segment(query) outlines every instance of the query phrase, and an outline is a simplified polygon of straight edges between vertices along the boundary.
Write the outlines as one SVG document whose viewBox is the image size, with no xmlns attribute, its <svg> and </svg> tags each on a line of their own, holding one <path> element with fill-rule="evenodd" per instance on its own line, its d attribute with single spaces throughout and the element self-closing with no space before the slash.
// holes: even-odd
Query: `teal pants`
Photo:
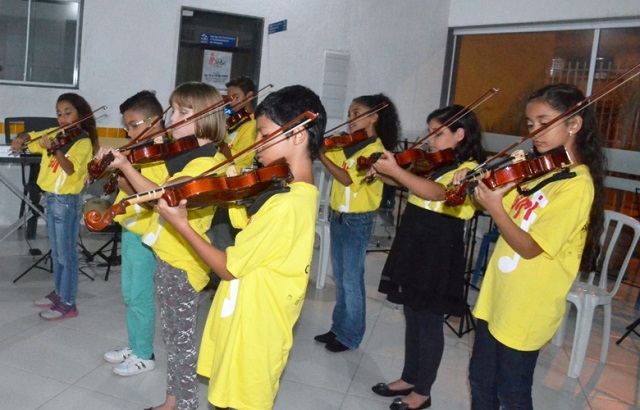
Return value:
<svg viewBox="0 0 640 410">
<path fill-rule="evenodd" d="M 154 291 L 155 257 L 152 250 L 141 241 L 141 236 L 122 228 L 122 294 L 127 310 L 127 325 L 129 342 L 128 346 L 132 349 L 134 354 L 140 358 L 146 360 L 150 359 L 153 354 L 153 345 L 155 325 L 155 306 Z"/>
</svg>

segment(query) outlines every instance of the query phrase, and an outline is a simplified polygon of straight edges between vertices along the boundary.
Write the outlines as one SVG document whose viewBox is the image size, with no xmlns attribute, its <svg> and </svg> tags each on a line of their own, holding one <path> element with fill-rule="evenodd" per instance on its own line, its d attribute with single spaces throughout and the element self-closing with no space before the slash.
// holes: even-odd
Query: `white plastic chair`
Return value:
<svg viewBox="0 0 640 410">
<path fill-rule="evenodd" d="M 578 378 L 582 370 L 590 335 L 595 308 L 602 305 L 604 310 L 603 337 L 600 356 L 600 363 L 606 363 L 610 335 L 611 317 L 611 302 L 618 290 L 636 246 L 640 237 L 640 222 L 626 215 L 613 211 L 605 210 L 604 231 L 599 241 L 602 245 L 601 258 L 602 266 L 599 272 L 591 272 L 587 282 L 581 281 L 579 275 L 567 296 L 567 308 L 561 325 L 551 341 L 553 345 L 562 346 L 564 339 L 565 329 L 571 302 L 576 306 L 576 325 L 568 372 L 569 377 Z M 621 251 L 625 255 L 619 268 L 615 282 L 611 288 L 608 282 L 609 273 L 610 266 L 611 258 L 615 251 L 618 255 Z M 633 236 L 630 243 L 620 243 L 620 234 L 625 226 L 633 231 Z M 594 283 L 595 276 L 599 275 L 598 283 Z M 619 246 L 625 246 L 622 250 Z"/>
<path fill-rule="evenodd" d="M 326 169 L 323 164 L 318 161 L 314 161 L 313 168 L 314 182 L 319 191 L 318 211 L 318 215 L 315 226 L 315 232 L 318 236 L 320 241 L 319 250 L 319 261 L 316 288 L 321 289 L 324 287 L 326 276 L 330 266 L 330 226 L 329 222 L 330 206 L 330 196 L 332 181 L 332 176 Z"/>
</svg>

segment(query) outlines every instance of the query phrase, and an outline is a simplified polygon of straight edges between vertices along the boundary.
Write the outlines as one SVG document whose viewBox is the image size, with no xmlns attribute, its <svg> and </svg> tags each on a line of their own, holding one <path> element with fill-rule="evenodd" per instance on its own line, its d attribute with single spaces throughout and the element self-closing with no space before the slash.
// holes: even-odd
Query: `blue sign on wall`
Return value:
<svg viewBox="0 0 640 410">
<path fill-rule="evenodd" d="M 219 47 L 236 48 L 238 47 L 238 36 L 229 36 L 204 33 L 200 34 L 200 44 L 204 44 L 211 45 Z"/>
<path fill-rule="evenodd" d="M 287 20 L 285 19 L 268 25 L 268 34 L 272 34 L 283 31 L 286 31 L 287 27 Z"/>
</svg>

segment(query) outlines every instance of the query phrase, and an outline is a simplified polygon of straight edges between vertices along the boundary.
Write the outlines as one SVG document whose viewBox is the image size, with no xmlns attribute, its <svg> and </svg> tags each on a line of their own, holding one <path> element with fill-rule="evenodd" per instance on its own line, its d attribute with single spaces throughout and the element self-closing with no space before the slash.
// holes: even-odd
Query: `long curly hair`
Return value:
<svg viewBox="0 0 640 410">
<path fill-rule="evenodd" d="M 600 250 L 600 237 L 604 229 L 604 206 L 606 195 L 604 181 L 606 172 L 607 162 L 593 109 L 591 104 L 574 115 L 582 117 L 582 126 L 576 135 L 575 147 L 578 161 L 588 167 L 594 184 L 594 199 L 591 207 L 586 242 L 580 268 L 584 271 L 590 271 L 595 268 Z M 548 85 L 536 91 L 529 96 L 528 103 L 535 101 L 541 101 L 561 113 L 566 111 L 585 99 L 584 94 L 574 85 L 563 83 Z"/>
<path fill-rule="evenodd" d="M 486 153 L 481 143 L 481 126 L 474 112 L 468 112 L 448 126 L 449 130 L 454 132 L 461 128 L 464 130 L 465 138 L 459 141 L 454 151 L 454 162 L 459 163 L 465 161 L 471 158 L 476 160 L 479 164 L 486 160 Z M 432 111 L 427 117 L 427 125 L 431 120 L 436 119 L 441 124 L 449 120 L 462 111 L 464 107 L 460 105 L 452 105 Z"/>
<path fill-rule="evenodd" d="M 377 112 L 378 120 L 374 126 L 377 135 L 381 140 L 385 148 L 390 151 L 395 151 L 401 131 L 401 126 L 397 110 L 393 102 L 385 94 L 377 94 L 373 95 L 364 95 L 353 99 L 353 103 L 360 104 L 369 109 L 374 108 L 385 102 L 388 106 Z"/>
</svg>

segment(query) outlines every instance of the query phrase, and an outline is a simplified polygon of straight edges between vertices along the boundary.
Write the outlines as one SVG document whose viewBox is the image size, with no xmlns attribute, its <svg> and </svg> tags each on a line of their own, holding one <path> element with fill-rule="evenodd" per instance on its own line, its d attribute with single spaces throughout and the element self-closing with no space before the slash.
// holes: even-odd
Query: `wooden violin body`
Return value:
<svg viewBox="0 0 640 410">
<path fill-rule="evenodd" d="M 51 148 L 47 149 L 47 153 L 50 155 L 54 154 L 57 150 L 70 143 L 79 135 L 82 133 L 83 129 L 79 126 L 75 126 L 75 127 L 68 129 L 62 131 L 56 135 L 52 142 Z"/>
<path fill-rule="evenodd" d="M 251 119 L 251 115 L 244 107 L 239 110 L 234 112 L 234 113 L 227 117 L 226 121 L 227 131 L 230 132 L 234 130 L 242 124 L 247 121 Z"/>
<path fill-rule="evenodd" d="M 91 211 L 84 215 L 85 223 L 90 230 L 95 231 L 103 230 L 113 219 L 116 215 L 123 214 L 130 204 L 162 198 L 166 200 L 169 206 L 177 206 L 181 200 L 186 199 L 188 208 L 199 208 L 216 204 L 223 204 L 238 201 L 252 197 L 278 183 L 291 182 L 292 176 L 288 164 L 279 162 L 261 168 L 250 170 L 242 174 L 230 177 L 220 176 L 207 176 L 195 178 L 187 182 L 173 186 L 169 186 L 138 196 L 134 195 L 111 207 L 102 215 L 97 211 Z M 142 197 L 142 200 L 135 200 Z"/>
<path fill-rule="evenodd" d="M 454 162 L 454 152 L 450 148 L 432 153 L 430 153 L 418 148 L 412 148 L 394 155 L 398 165 L 414 174 L 421 176 L 427 176 L 438 169 Z M 359 157 L 357 160 L 357 169 L 360 171 L 369 169 L 380 157 L 381 153 L 375 153 L 368 157 Z"/>
<path fill-rule="evenodd" d="M 352 146 L 369 138 L 368 134 L 362 129 L 349 134 L 343 133 L 345 134 L 325 138 L 322 143 L 324 151 L 340 150 Z"/>
<path fill-rule="evenodd" d="M 552 171 L 570 166 L 572 162 L 566 150 L 562 147 L 561 149 L 553 151 L 543 155 L 539 155 L 529 159 L 511 164 L 495 170 L 490 170 L 484 173 L 481 180 L 488 188 L 493 189 L 511 182 L 520 183 L 537 178 Z M 471 180 L 445 192 L 445 201 L 448 206 L 458 206 L 464 203 L 467 193 L 467 188 Z"/>
<path fill-rule="evenodd" d="M 131 147 L 126 155 L 128 161 L 132 164 L 142 164 L 171 159 L 176 157 L 181 154 L 199 147 L 197 138 L 194 136 L 188 136 L 177 140 L 161 144 L 153 144 L 151 139 L 144 142 L 146 143 L 137 146 Z M 114 158 L 113 154 L 107 154 L 98 161 L 92 160 L 87 166 L 88 172 L 92 182 L 100 178 L 104 175 L 107 168 Z"/>
</svg>

